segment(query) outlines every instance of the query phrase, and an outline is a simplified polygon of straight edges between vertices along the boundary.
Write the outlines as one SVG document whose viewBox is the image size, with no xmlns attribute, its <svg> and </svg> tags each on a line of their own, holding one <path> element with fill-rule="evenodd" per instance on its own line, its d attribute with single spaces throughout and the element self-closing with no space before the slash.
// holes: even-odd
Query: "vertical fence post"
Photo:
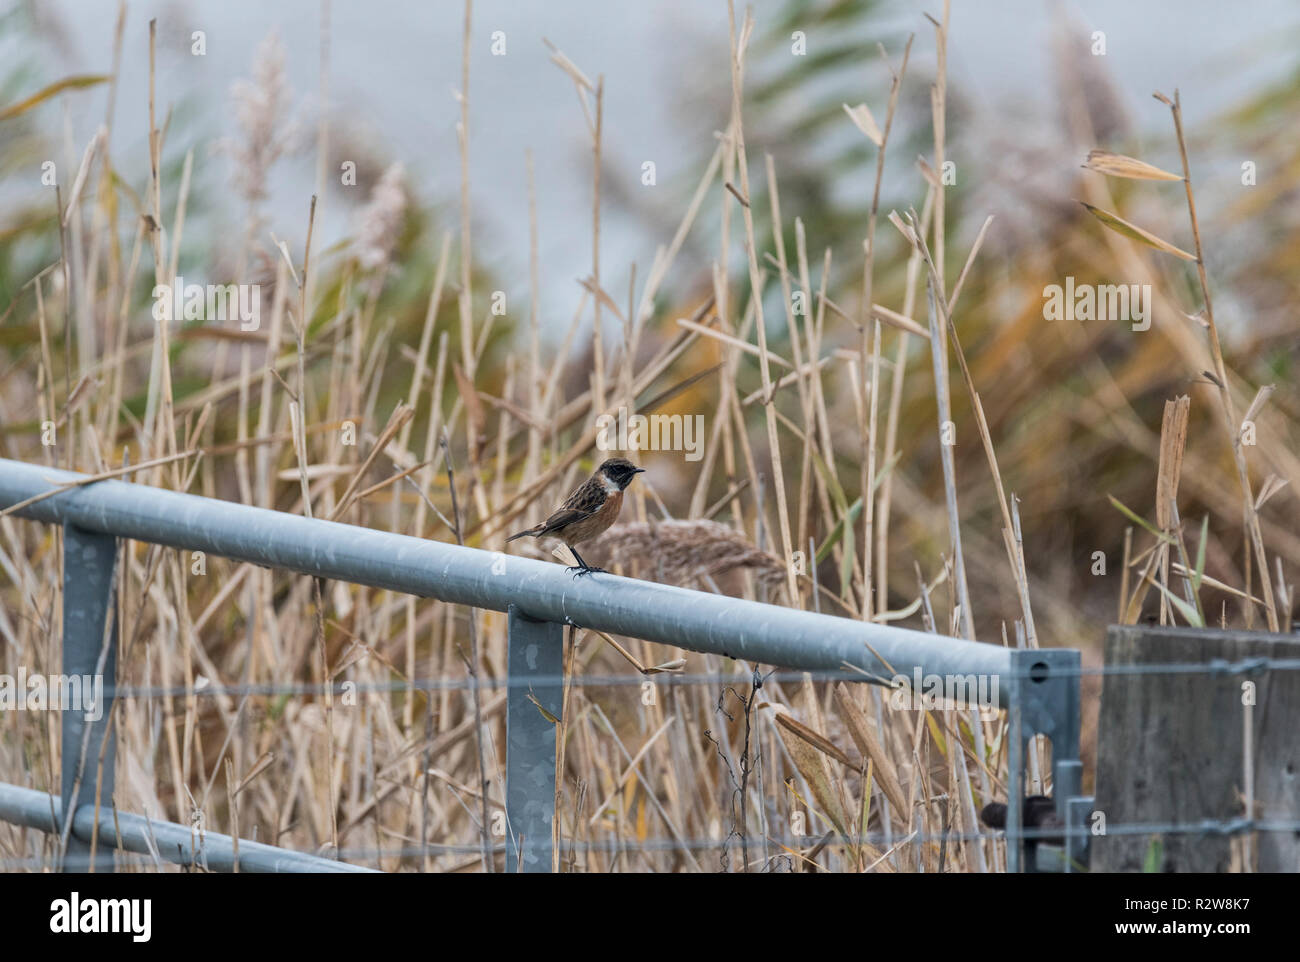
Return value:
<svg viewBox="0 0 1300 962">
<path fill-rule="evenodd" d="M 1064 860 L 1086 861 L 1087 835 L 1080 830 L 1092 806 L 1091 799 L 1081 796 L 1082 766 L 1080 760 L 1080 652 L 1068 649 L 1018 649 L 1011 652 L 1011 682 L 1008 715 L 1008 796 L 1006 826 L 1008 872 L 1039 871 L 1039 864 L 1026 864 L 1023 833 L 1024 769 L 1031 738 L 1040 733 L 1050 739 L 1052 751 L 1052 791 L 1056 815 L 1062 825 L 1065 842 L 1061 849 Z M 1043 855 L 1041 840 L 1027 847 L 1039 856 Z M 1067 870 L 1062 865 L 1053 870 Z"/>
<path fill-rule="evenodd" d="M 1021 674 L 1022 664 L 1013 656 L 1010 677 L 1007 726 L 1004 736 L 1008 741 L 1007 800 L 1005 828 L 1006 860 L 1006 872 L 1012 874 L 1023 872 L 1023 853 L 1022 823 L 1024 791 L 1024 772 L 1026 756 L 1026 743 L 1024 733 L 1023 689 L 1025 681 Z"/>
<path fill-rule="evenodd" d="M 1089 855 L 1089 841 L 1088 826 L 1094 806 L 1092 796 L 1082 796 L 1083 765 L 1081 761 L 1071 761 L 1058 766 L 1056 777 L 1057 792 L 1064 792 L 1068 774 L 1068 780 L 1071 790 L 1066 802 L 1065 833 L 1065 863 L 1063 868 L 1066 873 L 1073 873 L 1087 866 Z"/>
<path fill-rule="evenodd" d="M 1111 826 L 1174 824 L 1204 830 L 1165 833 L 1156 846 L 1156 833 L 1110 833 L 1093 838 L 1093 867 L 1099 872 L 1141 872 L 1153 861 L 1160 872 L 1224 873 L 1241 868 L 1262 873 L 1295 872 L 1300 865 L 1300 834 L 1281 827 L 1300 818 L 1300 672 L 1270 665 L 1300 659 L 1300 637 L 1256 631 L 1127 625 L 1108 628 L 1104 656 L 1106 669 L 1100 701 L 1096 778 L 1096 808 Z M 1248 852 L 1238 847 L 1254 833 L 1256 820 L 1275 823 L 1279 830 L 1260 832 Z M 1172 670 L 1179 664 L 1193 670 Z"/>
<path fill-rule="evenodd" d="M 117 673 L 117 626 L 112 602 L 117 542 L 113 536 L 89 532 L 70 524 L 64 524 L 62 688 L 65 694 L 79 690 L 82 704 L 63 703 L 61 715 L 61 788 L 63 829 L 79 807 L 95 803 L 101 747 L 108 731 Z M 90 871 L 90 840 L 77 838 L 69 829 L 65 859 L 67 866 L 76 871 Z M 112 737 L 104 748 L 102 778 L 99 788 L 101 805 L 110 805 L 114 788 L 115 748 Z M 96 872 L 113 872 L 113 852 L 99 839 L 94 866 Z"/>
<path fill-rule="evenodd" d="M 557 723 L 562 711 L 563 624 L 531 619 L 512 604 L 508 611 L 508 670 L 506 811 L 507 817 L 506 872 L 550 872 L 552 867 L 555 806 Z"/>
</svg>

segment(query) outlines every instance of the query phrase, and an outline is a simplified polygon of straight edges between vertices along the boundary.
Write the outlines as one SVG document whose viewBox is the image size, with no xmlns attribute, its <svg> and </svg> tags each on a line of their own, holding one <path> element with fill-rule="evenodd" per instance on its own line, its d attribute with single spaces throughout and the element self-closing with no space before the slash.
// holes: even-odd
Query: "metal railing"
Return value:
<svg viewBox="0 0 1300 962">
<path fill-rule="evenodd" d="M 566 624 L 788 669 L 835 673 L 845 681 L 886 683 L 897 674 L 997 677 L 999 702 L 1010 718 L 1009 796 L 1021 798 L 1028 738 L 1041 733 L 1052 741 L 1055 806 L 1066 827 L 1067 864 L 1087 859 L 1084 823 L 1092 799 L 1080 796 L 1082 767 L 1079 758 L 1079 651 L 1070 649 L 1013 649 L 604 574 L 576 579 L 561 565 L 111 480 L 86 483 L 85 475 L 0 458 L 0 510 L 18 506 L 15 515 L 65 528 L 63 673 L 116 677 L 116 630 L 111 613 L 118 537 L 216 555 L 243 562 L 508 613 L 508 672 L 506 788 L 507 871 L 551 870 L 557 728 L 537 706 L 554 718 L 561 717 L 562 631 Z M 97 758 L 112 705 L 108 695 L 99 721 L 88 726 L 76 711 L 63 714 L 61 807 L 27 818 L 15 818 L 15 811 L 32 811 L 32 800 L 11 795 L 16 787 L 0 785 L 0 818 L 47 830 L 69 811 L 68 853 L 87 856 L 95 819 L 95 777 L 81 779 L 71 759 Z M 1007 869 L 1021 870 L 1020 805 L 1008 805 Z M 101 805 L 99 838 L 141 852 L 132 825 L 106 833 L 115 813 Z M 318 870 L 338 863 L 276 849 L 287 857 L 276 870 Z M 105 752 L 100 799 L 113 796 L 111 738 Z M 263 863 L 247 864 L 240 840 L 240 869 L 256 871 Z M 161 857 L 180 861 L 175 853 L 160 850 Z"/>
</svg>

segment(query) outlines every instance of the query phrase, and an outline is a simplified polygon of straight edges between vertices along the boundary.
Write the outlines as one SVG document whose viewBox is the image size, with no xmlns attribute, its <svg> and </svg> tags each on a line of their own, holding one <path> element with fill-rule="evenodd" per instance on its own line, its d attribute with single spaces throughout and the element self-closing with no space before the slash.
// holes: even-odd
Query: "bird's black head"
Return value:
<svg viewBox="0 0 1300 962">
<path fill-rule="evenodd" d="M 602 462 L 598 472 L 607 478 L 621 490 L 627 487 L 637 473 L 642 473 L 645 469 L 639 468 L 625 458 L 612 458 Z"/>
</svg>

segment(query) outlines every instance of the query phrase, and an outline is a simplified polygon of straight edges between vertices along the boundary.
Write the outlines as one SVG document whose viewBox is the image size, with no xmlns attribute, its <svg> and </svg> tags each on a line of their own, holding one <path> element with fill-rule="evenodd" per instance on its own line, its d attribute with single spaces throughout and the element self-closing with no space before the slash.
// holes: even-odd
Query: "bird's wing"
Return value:
<svg viewBox="0 0 1300 962">
<path fill-rule="evenodd" d="M 539 536 L 586 519 L 597 513 L 605 503 L 606 495 L 602 486 L 589 480 L 573 491 L 556 512 L 543 523 Z"/>
<path fill-rule="evenodd" d="M 548 518 L 538 532 L 538 537 L 564 528 L 575 523 L 589 518 L 598 511 L 598 506 L 586 509 L 571 508 L 559 510 Z"/>
<path fill-rule="evenodd" d="M 604 502 L 605 494 L 604 487 L 593 479 L 589 479 L 574 489 L 557 510 L 557 514 L 570 510 L 584 511 L 590 513 L 598 510 Z"/>
</svg>

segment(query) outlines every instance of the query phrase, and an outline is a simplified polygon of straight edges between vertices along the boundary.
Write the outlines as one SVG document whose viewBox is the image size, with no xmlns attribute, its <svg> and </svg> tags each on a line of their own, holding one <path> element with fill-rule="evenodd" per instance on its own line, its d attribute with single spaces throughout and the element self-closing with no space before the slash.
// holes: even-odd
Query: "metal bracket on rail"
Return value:
<svg viewBox="0 0 1300 962">
<path fill-rule="evenodd" d="M 1072 872 L 1086 869 L 1088 861 L 1088 818 L 1093 808 L 1093 797 L 1082 795 L 1082 763 L 1080 759 L 1080 651 L 1070 649 L 1019 649 L 1012 651 L 1008 713 L 1009 724 L 1008 799 L 1006 815 L 1007 871 L 1041 871 Z M 1024 824 L 1024 774 L 1030 738 L 1040 734 L 1050 739 L 1052 750 L 1053 797 L 1060 838 L 1044 840 L 1042 830 L 1031 830 L 1027 836 Z"/>
</svg>

